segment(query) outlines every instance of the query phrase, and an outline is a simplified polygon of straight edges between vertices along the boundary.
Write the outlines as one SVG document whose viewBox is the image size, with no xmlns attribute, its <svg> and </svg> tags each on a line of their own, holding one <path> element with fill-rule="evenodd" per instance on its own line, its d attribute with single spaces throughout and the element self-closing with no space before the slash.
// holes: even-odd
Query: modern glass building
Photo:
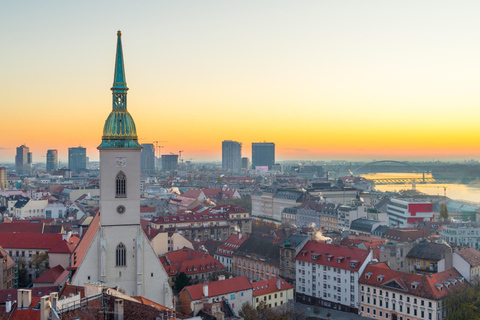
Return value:
<svg viewBox="0 0 480 320">
<path fill-rule="evenodd" d="M 270 143 L 265 142 L 263 143 L 252 143 L 252 168 L 267 166 L 270 170 L 275 163 L 275 143 Z"/>
</svg>

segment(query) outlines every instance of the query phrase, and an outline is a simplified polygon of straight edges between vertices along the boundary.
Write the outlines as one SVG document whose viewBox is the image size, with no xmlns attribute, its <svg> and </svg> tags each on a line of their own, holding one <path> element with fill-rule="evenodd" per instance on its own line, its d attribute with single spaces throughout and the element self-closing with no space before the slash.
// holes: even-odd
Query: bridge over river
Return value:
<svg viewBox="0 0 480 320">
<path fill-rule="evenodd" d="M 394 160 L 383 160 L 379 161 L 375 161 L 364 164 L 356 168 L 352 168 L 349 172 L 353 175 L 363 175 L 368 172 L 378 172 L 378 177 L 375 175 L 367 177 L 367 179 L 373 181 L 376 185 L 405 184 L 439 184 L 462 183 L 467 183 L 473 181 L 474 179 L 463 179 L 460 182 L 458 178 L 442 177 L 433 177 L 430 170 L 425 167 L 421 167 L 417 164 L 411 164 L 413 163 Z M 395 172 L 393 176 L 386 174 L 388 169 L 395 169 L 395 171 L 389 171 L 391 172 Z"/>
<path fill-rule="evenodd" d="M 412 183 L 419 184 L 441 184 L 460 183 L 459 179 L 453 178 L 442 178 L 438 179 L 429 177 L 430 178 L 421 178 L 423 177 L 417 178 L 407 177 L 403 178 L 399 177 L 397 178 L 385 178 L 373 179 L 369 178 L 368 180 L 373 181 L 376 185 L 397 184 L 414 184 Z M 460 182 L 465 183 L 465 180 Z"/>
</svg>

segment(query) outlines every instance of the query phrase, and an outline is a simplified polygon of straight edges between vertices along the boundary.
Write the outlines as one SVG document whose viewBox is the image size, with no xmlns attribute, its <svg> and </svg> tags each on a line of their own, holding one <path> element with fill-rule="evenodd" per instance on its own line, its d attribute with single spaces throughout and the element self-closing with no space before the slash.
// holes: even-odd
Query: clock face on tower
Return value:
<svg viewBox="0 0 480 320">
<path fill-rule="evenodd" d="M 125 167 L 126 165 L 126 158 L 124 157 L 117 157 L 116 160 L 116 166 L 119 167 Z"/>
</svg>

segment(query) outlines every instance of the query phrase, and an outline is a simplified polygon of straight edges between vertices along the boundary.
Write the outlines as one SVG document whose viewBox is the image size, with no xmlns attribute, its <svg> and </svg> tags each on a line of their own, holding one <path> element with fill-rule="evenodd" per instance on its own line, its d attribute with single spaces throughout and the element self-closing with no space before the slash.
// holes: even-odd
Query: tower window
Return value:
<svg viewBox="0 0 480 320">
<path fill-rule="evenodd" d="M 121 171 L 117 174 L 116 179 L 116 198 L 126 198 L 126 178 L 125 174 Z"/>
<path fill-rule="evenodd" d="M 124 244 L 122 243 L 121 243 L 117 246 L 116 251 L 116 266 L 126 266 L 126 248 Z"/>
</svg>

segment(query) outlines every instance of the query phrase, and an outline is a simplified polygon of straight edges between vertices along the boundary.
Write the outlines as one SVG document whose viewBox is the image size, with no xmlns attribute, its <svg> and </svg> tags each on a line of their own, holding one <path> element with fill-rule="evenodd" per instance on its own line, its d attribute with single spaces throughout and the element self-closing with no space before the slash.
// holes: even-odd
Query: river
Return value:
<svg viewBox="0 0 480 320">
<path fill-rule="evenodd" d="M 416 190 L 430 195 L 444 195 L 444 188 L 446 188 L 446 196 L 451 199 L 456 200 L 462 200 L 472 202 L 480 203 L 480 185 L 474 185 L 456 184 L 452 183 L 450 184 L 416 184 Z M 363 174 L 361 176 L 367 179 L 377 179 L 400 178 L 422 178 L 422 173 L 376 173 L 374 174 Z M 394 184 L 376 185 L 375 189 L 379 191 L 398 191 L 403 189 L 412 190 L 412 183 L 408 184 Z M 432 178 L 431 174 L 425 174 L 425 178 Z"/>
</svg>

